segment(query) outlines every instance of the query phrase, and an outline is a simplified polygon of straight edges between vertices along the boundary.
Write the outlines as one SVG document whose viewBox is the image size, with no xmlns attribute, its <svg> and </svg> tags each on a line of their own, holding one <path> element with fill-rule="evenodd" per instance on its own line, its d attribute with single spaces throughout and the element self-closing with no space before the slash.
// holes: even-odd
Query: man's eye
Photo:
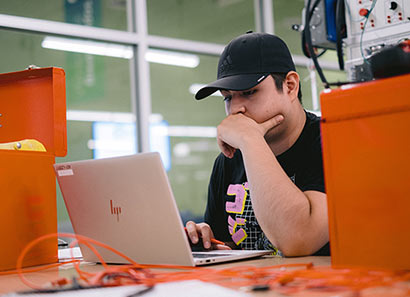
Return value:
<svg viewBox="0 0 410 297">
<path fill-rule="evenodd" d="M 233 96 L 228 96 L 224 97 L 224 99 L 225 103 L 226 101 L 230 101 L 232 97 Z"/>
<path fill-rule="evenodd" d="M 242 93 L 244 96 L 248 96 L 252 95 L 257 91 L 255 90 L 249 90 L 251 91 L 246 91 Z"/>
</svg>

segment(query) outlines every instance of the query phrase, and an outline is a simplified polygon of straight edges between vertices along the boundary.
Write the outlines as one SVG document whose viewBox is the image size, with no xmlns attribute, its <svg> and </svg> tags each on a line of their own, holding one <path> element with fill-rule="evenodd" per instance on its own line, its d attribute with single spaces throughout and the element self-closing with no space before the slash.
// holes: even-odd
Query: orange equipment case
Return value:
<svg viewBox="0 0 410 297">
<path fill-rule="evenodd" d="M 322 120 L 321 124 L 325 181 L 328 203 L 331 258 L 333 267 L 355 267 L 401 269 L 410 269 L 410 114 L 409 75 L 405 75 L 358 84 L 345 86 L 338 89 L 322 92 L 321 97 Z"/>
<path fill-rule="evenodd" d="M 46 68 L 32 69 L 12 73 L 0 74 L 0 143 L 4 143 L 27 139 L 34 139 L 42 143 L 48 152 L 0 150 L 0 194 L 2 205 L 2 214 L 0 218 L 0 234 L 2 241 L 0 248 L 0 270 L 14 269 L 18 257 L 25 246 L 31 241 L 42 235 L 57 232 L 56 187 L 53 165 L 55 161 L 55 156 L 65 156 L 67 152 L 65 88 L 65 74 L 63 68 Z M 23 262 L 23 266 L 28 266 L 58 262 L 57 239 L 42 242 L 29 253 Z"/>
</svg>

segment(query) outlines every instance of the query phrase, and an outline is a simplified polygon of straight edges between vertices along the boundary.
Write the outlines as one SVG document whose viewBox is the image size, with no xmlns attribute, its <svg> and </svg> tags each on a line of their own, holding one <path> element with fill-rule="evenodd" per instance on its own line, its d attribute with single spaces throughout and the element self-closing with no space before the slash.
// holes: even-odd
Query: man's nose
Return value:
<svg viewBox="0 0 410 297">
<path fill-rule="evenodd" d="M 231 100 L 230 104 L 230 108 L 229 113 L 232 114 L 245 113 L 246 109 L 245 101 L 242 99 L 238 97 L 233 97 Z"/>
</svg>

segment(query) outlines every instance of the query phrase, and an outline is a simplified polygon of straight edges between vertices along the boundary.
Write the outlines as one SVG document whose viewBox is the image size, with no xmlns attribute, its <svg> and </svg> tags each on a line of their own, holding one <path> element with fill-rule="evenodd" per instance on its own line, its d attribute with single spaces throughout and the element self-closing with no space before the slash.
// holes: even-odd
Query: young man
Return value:
<svg viewBox="0 0 410 297">
<path fill-rule="evenodd" d="M 287 46 L 281 39 L 273 35 L 261 33 L 247 33 L 231 41 L 224 50 L 219 60 L 217 80 L 200 89 L 196 95 L 196 99 L 203 99 L 218 90 L 223 94 L 227 116 L 217 128 L 217 141 L 222 153 L 216 158 L 209 186 L 208 202 L 205 214 L 205 223 L 188 222 L 186 226 L 188 235 L 194 244 L 201 236 L 205 248 L 228 248 L 220 245 L 211 245 L 210 239 L 214 237 L 227 243 L 231 248 L 250 249 L 271 249 L 284 256 L 321 255 L 329 255 L 327 205 L 323 177 L 319 118 L 303 109 L 300 100 L 301 96 L 299 78 Z"/>
</svg>

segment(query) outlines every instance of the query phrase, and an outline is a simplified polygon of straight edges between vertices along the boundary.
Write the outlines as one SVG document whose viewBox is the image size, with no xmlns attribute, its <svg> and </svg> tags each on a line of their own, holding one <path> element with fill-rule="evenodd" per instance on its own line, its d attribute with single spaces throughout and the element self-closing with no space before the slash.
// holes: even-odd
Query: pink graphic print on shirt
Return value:
<svg viewBox="0 0 410 297">
<path fill-rule="evenodd" d="M 243 214 L 245 203 L 247 196 L 248 185 L 247 181 L 244 185 L 240 184 L 234 184 L 229 185 L 227 192 L 227 195 L 234 196 L 235 196 L 235 198 L 234 202 L 226 202 L 226 211 L 229 213 Z"/>
<path fill-rule="evenodd" d="M 228 213 L 243 214 L 246 199 L 248 195 L 246 190 L 249 189 L 247 181 L 245 184 L 233 184 L 229 185 L 226 195 L 235 196 L 234 202 L 226 201 L 226 212 Z M 232 236 L 232 238 L 236 245 L 239 245 L 242 241 L 246 239 L 247 237 L 246 231 L 242 228 L 237 229 L 237 227 L 245 224 L 246 220 L 241 218 L 234 219 L 230 216 L 228 216 L 228 225 L 229 231 Z"/>
<path fill-rule="evenodd" d="M 247 238 L 247 234 L 245 230 L 241 228 L 238 230 L 236 230 L 238 226 L 243 225 L 245 224 L 246 220 L 242 218 L 236 218 L 236 220 L 235 220 L 230 216 L 228 216 L 228 221 L 229 227 L 228 225 L 229 232 L 232 236 L 232 238 L 236 245 L 238 245 L 244 240 Z"/>
</svg>

